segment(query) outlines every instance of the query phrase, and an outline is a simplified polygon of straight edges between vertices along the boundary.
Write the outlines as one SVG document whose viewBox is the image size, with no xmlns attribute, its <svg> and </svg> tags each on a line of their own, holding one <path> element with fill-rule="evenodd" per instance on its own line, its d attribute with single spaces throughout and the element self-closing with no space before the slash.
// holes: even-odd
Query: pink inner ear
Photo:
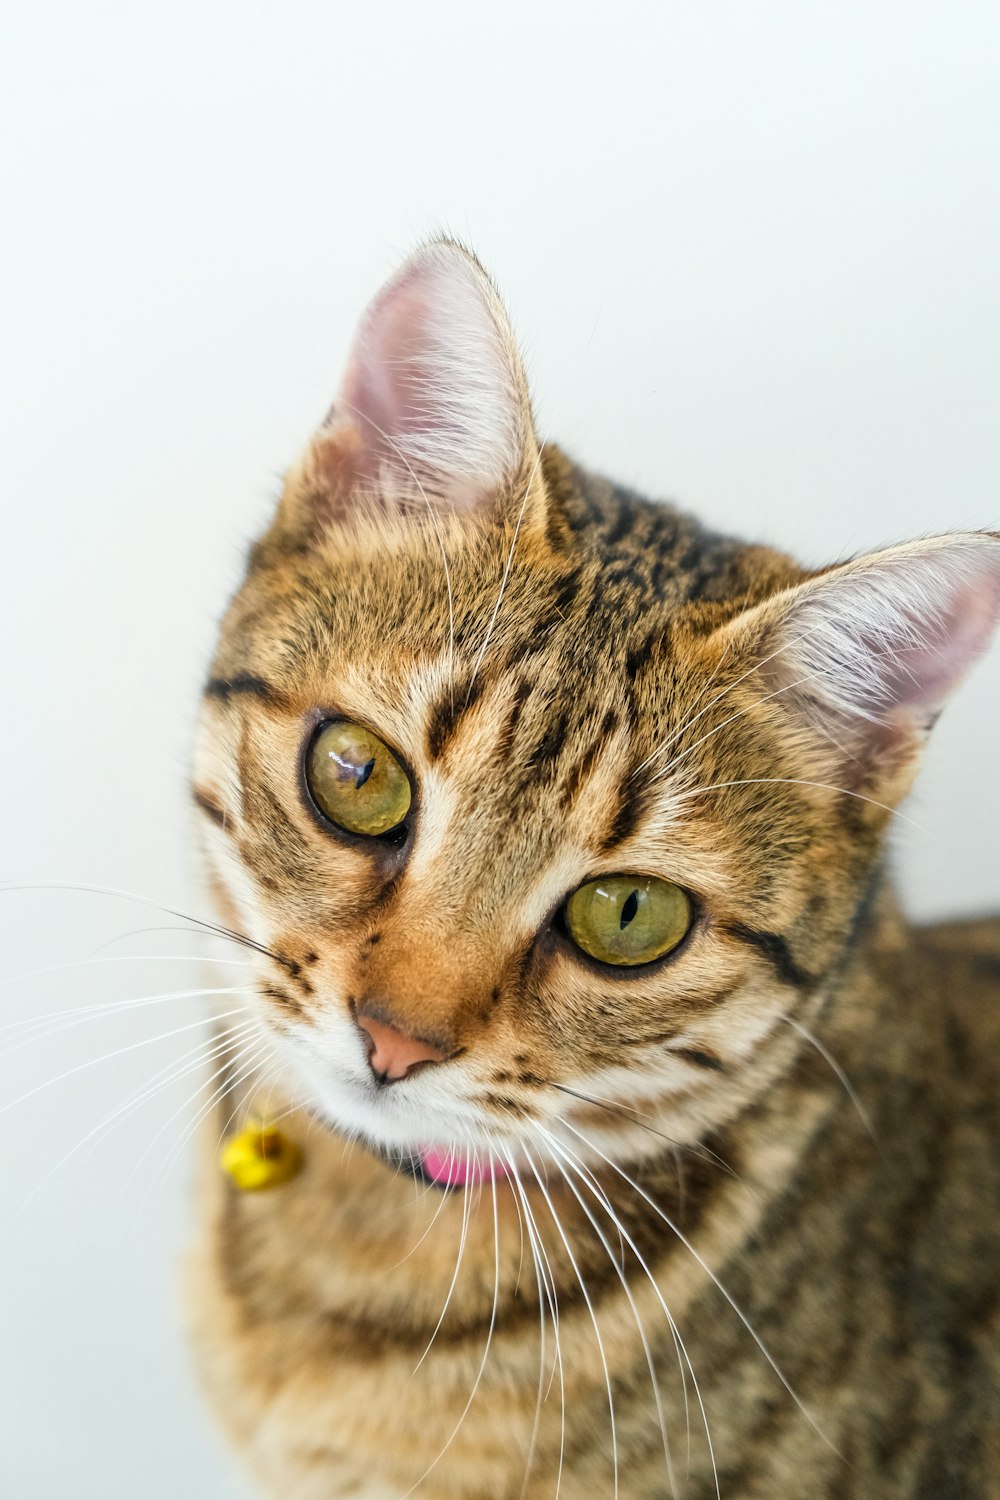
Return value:
<svg viewBox="0 0 1000 1500">
<path fill-rule="evenodd" d="M 375 484 L 386 477 L 396 484 L 418 483 L 455 510 L 475 506 L 518 473 L 531 427 L 517 359 L 492 289 L 475 261 L 452 244 L 432 245 L 412 259 L 376 298 L 359 326 L 333 417 L 352 425 L 359 441 L 351 445 L 351 458 L 359 478 Z"/>
<path fill-rule="evenodd" d="M 985 650 L 1000 615 L 1000 539 L 987 534 L 971 534 L 909 545 L 847 565 L 803 587 L 783 627 L 791 636 L 789 658 L 777 670 L 803 671 L 810 681 L 809 696 L 841 713 L 891 725 L 901 715 L 924 725 L 937 714 L 972 663 Z"/>
<path fill-rule="evenodd" d="M 432 383 L 431 349 L 433 342 L 426 292 L 420 281 L 412 278 L 397 281 L 383 292 L 370 311 L 358 337 L 342 383 L 340 404 L 372 430 L 366 434 L 366 443 L 386 461 L 393 461 L 393 441 L 405 448 L 406 435 L 423 431 L 440 416 L 428 407 L 427 399 Z"/>
<path fill-rule="evenodd" d="M 940 710 L 965 673 L 987 647 L 1000 617 L 1000 569 L 984 569 L 961 583 L 932 622 L 910 618 L 915 644 L 904 644 L 885 658 L 883 667 L 886 699 L 894 706 L 934 716 Z"/>
</svg>

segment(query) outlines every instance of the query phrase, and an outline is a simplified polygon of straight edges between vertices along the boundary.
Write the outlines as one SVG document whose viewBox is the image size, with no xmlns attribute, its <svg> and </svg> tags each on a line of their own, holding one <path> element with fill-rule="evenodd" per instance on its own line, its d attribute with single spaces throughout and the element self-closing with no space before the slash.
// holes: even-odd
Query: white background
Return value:
<svg viewBox="0 0 1000 1500">
<path fill-rule="evenodd" d="M 678 500 L 715 524 L 789 547 L 811 564 L 928 531 L 1000 524 L 1000 193 L 1000 13 L 995 4 L 859 3 L 472 4 L 22 4 L 5 14 L 0 83 L 2 366 L 0 661 L 0 878 L 16 883 L 77 882 L 118 887 L 208 915 L 191 873 L 185 775 L 191 723 L 218 613 L 288 464 L 331 397 L 354 318 L 395 259 L 439 226 L 469 239 L 501 280 L 525 346 L 544 432 L 616 477 Z M 16 1051 L 0 1036 L 0 1493 L 12 1500 L 202 1499 L 244 1493 L 200 1409 L 187 1372 L 173 1283 L 187 1217 L 189 1077 L 102 1136 L 86 1137 L 135 1089 L 197 1041 L 198 1001 L 162 1002 Z M 134 930 L 172 921 L 155 910 L 78 892 L 0 893 L 4 969 L 0 1024 L 72 1006 L 194 987 L 192 964 L 127 957 L 201 952 L 201 940 Z M 943 719 L 896 851 L 910 908 L 922 916 L 998 905 L 1000 653 L 993 653 Z M 115 937 L 96 963 L 24 980 L 25 971 L 84 958 Z"/>
</svg>

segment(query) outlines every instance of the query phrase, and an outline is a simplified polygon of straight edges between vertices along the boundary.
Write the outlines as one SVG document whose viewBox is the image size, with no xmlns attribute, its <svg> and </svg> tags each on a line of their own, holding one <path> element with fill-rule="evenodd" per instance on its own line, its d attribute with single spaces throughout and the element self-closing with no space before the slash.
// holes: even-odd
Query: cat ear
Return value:
<svg viewBox="0 0 1000 1500">
<path fill-rule="evenodd" d="M 870 757 L 917 749 L 947 700 L 974 661 L 985 651 L 1000 616 L 1000 534 L 966 533 L 915 542 L 851 561 L 776 596 L 723 628 L 752 646 L 773 704 L 785 702 L 824 732 L 828 744 L 848 753 L 862 771 Z"/>
<path fill-rule="evenodd" d="M 504 309 L 490 280 L 474 257 L 456 244 L 442 240 L 420 249 L 379 292 L 358 326 L 338 397 L 312 447 L 310 468 L 335 507 L 349 503 L 352 493 L 374 494 L 383 505 L 417 493 L 450 510 L 464 513 L 488 507 L 530 472 L 538 453 L 523 368 Z"/>
</svg>

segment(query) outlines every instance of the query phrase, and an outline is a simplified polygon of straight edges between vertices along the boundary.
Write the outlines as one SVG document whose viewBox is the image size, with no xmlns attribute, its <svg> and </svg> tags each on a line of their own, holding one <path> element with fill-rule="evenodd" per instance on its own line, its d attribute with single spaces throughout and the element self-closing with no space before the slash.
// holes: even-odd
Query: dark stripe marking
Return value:
<svg viewBox="0 0 1000 1500">
<path fill-rule="evenodd" d="M 564 710 L 554 722 L 549 725 L 541 739 L 528 757 L 528 765 L 532 771 L 540 771 L 546 766 L 556 762 L 564 746 L 569 726 L 569 712 Z"/>
<path fill-rule="evenodd" d="M 561 794 L 561 810 L 565 812 L 575 799 L 579 790 L 590 774 L 606 742 L 603 735 L 599 734 L 591 743 L 580 758 L 568 771 Z"/>
<path fill-rule="evenodd" d="M 227 827 L 227 818 L 224 808 L 207 793 L 198 787 L 192 787 L 192 796 L 196 805 L 204 812 L 220 827 L 224 829 Z"/>
<path fill-rule="evenodd" d="M 551 608 L 554 613 L 562 617 L 569 608 L 577 601 L 584 570 L 581 566 L 577 566 L 559 580 L 558 585 L 552 599 Z"/>
<path fill-rule="evenodd" d="M 428 757 L 432 760 L 437 760 L 442 756 L 463 714 L 474 707 L 482 693 L 482 681 L 477 677 L 466 684 L 454 683 L 447 697 L 443 696 L 430 712 L 425 732 L 425 740 Z"/>
<path fill-rule="evenodd" d="M 491 1109 L 496 1113 L 508 1116 L 513 1115 L 518 1119 L 530 1114 L 529 1108 L 520 1101 L 509 1096 L 491 1093 L 480 1095 L 477 1101 Z"/>
<path fill-rule="evenodd" d="M 782 982 L 799 989 L 812 989 L 819 979 L 800 967 L 792 955 L 785 939 L 780 935 L 772 932 L 755 930 L 739 923 L 728 924 L 724 930 L 731 936 L 744 943 L 757 949 L 768 961 Z"/>
<path fill-rule="evenodd" d="M 271 999 L 283 1010 L 299 1019 L 309 1021 L 312 1025 L 312 1019 L 302 1005 L 283 989 L 277 986 L 263 985 L 260 991 L 266 996 Z"/>
<path fill-rule="evenodd" d="M 497 738 L 498 753 L 497 760 L 505 759 L 512 749 L 515 735 L 524 707 L 532 691 L 532 684 L 529 678 L 525 677 L 520 680 L 512 699 L 507 721 Z"/>
<path fill-rule="evenodd" d="M 725 1071 L 723 1062 L 717 1055 L 705 1049 L 695 1048 L 670 1048 L 671 1054 L 701 1068 L 717 1071 Z"/>
<path fill-rule="evenodd" d="M 625 668 L 626 675 L 630 683 L 634 681 L 635 677 L 649 659 L 652 644 L 651 638 L 647 638 L 640 645 L 629 650 L 626 655 Z"/>
<path fill-rule="evenodd" d="M 264 702 L 273 703 L 280 700 L 280 696 L 270 684 L 258 676 L 247 673 L 240 673 L 230 678 L 210 678 L 204 690 L 205 696 L 228 702 L 233 696 L 244 695 L 254 696 Z"/>
<path fill-rule="evenodd" d="M 633 833 L 645 808 L 646 803 L 647 789 L 635 783 L 631 778 L 627 777 L 620 787 L 617 807 L 610 825 L 609 831 L 603 841 L 602 848 L 604 852 L 609 852 Z"/>
<path fill-rule="evenodd" d="M 632 529 L 637 519 L 634 509 L 625 502 L 619 502 L 619 510 L 617 518 L 611 528 L 604 533 L 602 540 L 605 546 L 609 548 L 613 547 L 624 539 Z"/>
</svg>

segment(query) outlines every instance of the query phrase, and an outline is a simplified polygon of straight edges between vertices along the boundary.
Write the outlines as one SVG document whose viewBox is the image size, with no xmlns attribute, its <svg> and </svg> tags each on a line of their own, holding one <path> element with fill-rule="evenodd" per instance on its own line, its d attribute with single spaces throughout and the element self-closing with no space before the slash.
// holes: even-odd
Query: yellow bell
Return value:
<svg viewBox="0 0 1000 1500">
<path fill-rule="evenodd" d="M 251 1120 L 246 1127 L 226 1141 L 221 1152 L 220 1164 L 240 1191 L 258 1191 L 281 1185 L 295 1176 L 302 1166 L 302 1154 L 297 1144 L 274 1126 L 259 1120 Z"/>
</svg>

